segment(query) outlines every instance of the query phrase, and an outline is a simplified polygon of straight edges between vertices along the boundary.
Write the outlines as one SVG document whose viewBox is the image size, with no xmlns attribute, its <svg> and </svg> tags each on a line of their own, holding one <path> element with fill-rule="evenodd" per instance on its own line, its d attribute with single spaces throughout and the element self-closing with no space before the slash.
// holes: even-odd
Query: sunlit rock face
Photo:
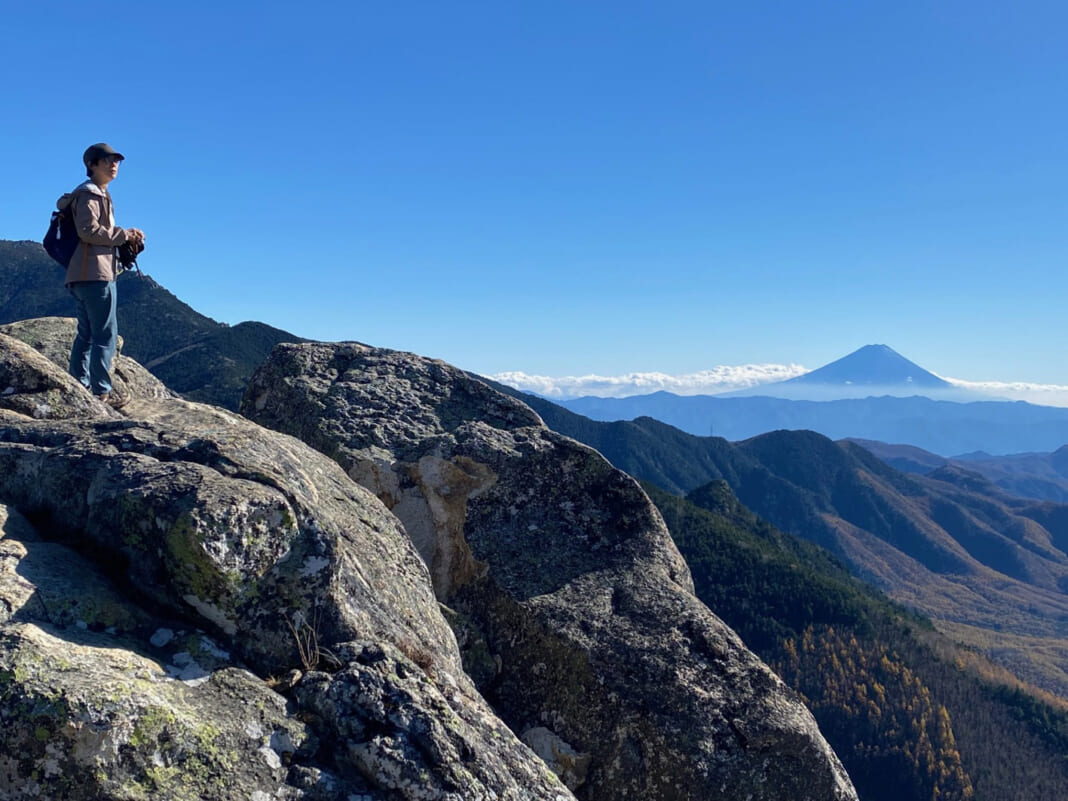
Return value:
<svg viewBox="0 0 1068 801">
<path fill-rule="evenodd" d="M 65 417 L 118 417 L 117 413 L 95 400 L 87 390 L 67 372 L 71 347 L 76 331 L 76 321 L 72 318 L 46 317 L 15 322 L 0 326 L 0 409 L 8 409 L 39 419 L 61 419 Z M 121 354 L 122 340 L 120 336 L 118 353 L 113 363 L 112 377 L 115 390 L 130 398 L 166 398 L 175 396 L 166 386 L 137 362 Z"/>
<path fill-rule="evenodd" d="M 396 516 L 326 457 L 294 438 L 265 429 L 234 413 L 169 397 L 169 392 L 127 384 L 131 400 L 118 412 L 90 398 L 33 344 L 0 334 L 0 602 L 0 798 L 78 801 L 92 799 L 411 799 L 562 801 L 573 797 L 554 773 L 497 718 L 463 670 L 454 634 L 440 612 L 426 568 Z M 63 340 L 62 323 L 35 332 L 36 341 Z"/>
<path fill-rule="evenodd" d="M 581 799 L 855 799 L 848 777 L 803 705 L 693 594 L 689 573 L 661 519 L 639 486 L 592 450 L 548 430 L 529 408 L 444 363 L 353 343 L 280 345 L 253 378 L 242 405 L 242 413 L 266 426 L 294 435 L 333 458 L 399 517 L 428 566 L 438 598 L 448 606 L 469 673 L 507 723 L 541 753 Z"/>
</svg>

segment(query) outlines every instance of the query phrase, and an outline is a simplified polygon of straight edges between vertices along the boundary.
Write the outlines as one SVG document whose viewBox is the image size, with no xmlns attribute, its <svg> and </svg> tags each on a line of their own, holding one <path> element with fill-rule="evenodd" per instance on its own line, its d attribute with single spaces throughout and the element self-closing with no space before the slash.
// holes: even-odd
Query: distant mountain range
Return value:
<svg viewBox="0 0 1068 801">
<path fill-rule="evenodd" d="M 855 574 L 904 603 L 936 618 L 959 639 L 993 655 L 990 632 L 1011 630 L 1015 636 L 998 642 L 998 659 L 1019 674 L 1068 698 L 1068 670 L 1045 663 L 1050 648 L 1068 659 L 1068 506 L 1012 497 L 979 474 L 947 462 L 926 476 L 903 474 L 852 441 L 835 442 L 811 431 L 774 431 L 736 444 L 717 437 L 695 437 L 651 418 L 611 422 L 591 421 L 547 400 L 511 390 L 533 407 L 551 428 L 596 448 L 618 467 L 639 478 L 678 493 L 688 493 L 712 480 L 724 480 L 744 505 L 778 528 L 824 547 L 844 560 Z"/>
<path fill-rule="evenodd" d="M 119 315 L 124 354 L 142 363 L 167 385 L 191 400 L 213 403 L 236 411 L 250 375 L 278 342 L 301 342 L 302 338 L 259 322 L 244 322 L 231 327 L 200 314 L 147 276 L 141 279 L 128 272 L 119 278 Z M 74 315 L 73 301 L 62 283 L 63 273 L 38 242 L 0 240 L 0 324 L 37 317 Z"/>
<path fill-rule="evenodd" d="M 1061 797 L 1067 781 L 1062 756 L 1068 746 L 1068 723 L 1062 703 L 970 661 L 983 653 L 1012 673 L 1063 698 L 1068 697 L 1068 506 L 1011 497 L 982 476 L 913 449 L 911 454 L 931 475 L 909 475 L 894 469 L 854 442 L 833 442 L 813 432 L 776 431 L 740 443 L 691 435 L 649 417 L 616 422 L 595 422 L 542 398 L 503 388 L 526 400 L 551 428 L 596 448 L 618 466 L 645 481 L 693 571 L 698 594 L 757 647 L 806 698 L 839 754 L 844 754 L 863 798 L 973 798 L 970 792 L 931 792 L 922 765 L 932 761 L 907 757 L 891 768 L 883 761 L 902 751 L 886 740 L 931 716 L 917 708 L 917 699 L 932 697 L 951 716 L 962 763 L 975 785 L 975 798 L 1014 798 L 1014 785 L 1044 786 L 1038 797 Z M 829 549 L 853 572 L 904 604 L 936 620 L 938 629 L 964 648 L 958 651 L 918 623 L 879 624 L 881 613 L 841 583 L 834 568 L 777 536 L 769 526 Z M 1009 732 L 1015 721 L 1027 721 L 1028 731 L 993 742 L 981 732 Z M 857 715 L 868 715 L 869 738 L 852 746 Z M 692 504 L 716 512 L 705 520 Z M 783 629 L 794 618 L 800 637 Z M 904 711 L 899 721 L 891 708 L 899 703 Z M 1019 747 L 1039 750 L 1011 754 Z"/>
<path fill-rule="evenodd" d="M 1038 406 L 1024 402 L 988 401 L 962 403 L 918 397 L 876 397 L 829 401 L 803 401 L 763 397 L 680 396 L 662 392 L 650 395 L 621 398 L 582 398 L 560 403 L 570 410 L 596 420 L 609 421 L 651 417 L 698 436 L 720 436 L 734 442 L 779 429 L 815 431 L 833 439 L 854 438 L 913 445 L 945 457 L 979 451 L 994 454 L 1054 451 L 1068 442 L 1068 408 Z"/>
<path fill-rule="evenodd" d="M 948 467 L 977 474 L 1007 494 L 1020 497 L 1068 503 L 1068 446 L 1062 447 L 1052 453 L 1025 453 L 997 456 L 981 452 L 962 455 L 951 460 L 912 446 L 893 445 L 865 440 L 854 440 L 893 467 L 903 472 L 928 475 Z"/>
<path fill-rule="evenodd" d="M 713 435 L 736 441 L 779 429 L 812 430 L 834 439 L 853 438 L 914 446 L 943 457 L 975 452 L 991 454 L 1051 452 L 1068 443 L 1068 409 L 994 400 L 957 388 L 884 345 L 869 345 L 808 374 L 743 392 L 712 396 L 680 396 L 665 392 L 622 398 L 585 397 L 561 402 L 569 409 L 594 420 L 607 421 L 651 417 L 697 436 Z M 142 280 L 128 274 L 120 278 L 120 326 L 125 354 L 139 361 L 174 390 L 191 399 L 209 402 L 236 410 L 249 377 L 277 343 L 304 341 L 295 334 L 253 321 L 227 326 L 198 313 L 149 277 Z M 58 269 L 36 241 L 0 242 L 0 324 L 40 316 L 71 316 L 74 310 Z"/>
<path fill-rule="evenodd" d="M 712 396 L 681 396 L 666 392 L 620 398 L 583 397 L 559 402 L 568 409 L 595 420 L 608 421 L 651 417 L 698 436 L 719 436 L 734 442 L 779 429 L 815 431 L 833 439 L 853 438 L 912 445 L 945 457 L 978 451 L 994 454 L 1052 451 L 1068 443 L 1068 408 L 1040 406 L 1020 401 L 1000 401 L 956 387 L 911 362 L 884 345 L 868 345 L 839 360 L 801 376 L 749 390 Z"/>
</svg>

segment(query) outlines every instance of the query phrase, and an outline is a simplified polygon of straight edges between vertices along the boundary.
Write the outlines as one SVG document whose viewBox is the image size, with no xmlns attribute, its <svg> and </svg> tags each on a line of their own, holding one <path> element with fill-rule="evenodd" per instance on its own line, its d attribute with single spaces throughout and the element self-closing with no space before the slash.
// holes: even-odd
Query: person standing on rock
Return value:
<svg viewBox="0 0 1068 801">
<path fill-rule="evenodd" d="M 112 389 L 111 368 L 117 347 L 116 248 L 128 241 L 143 245 L 145 233 L 135 228 L 122 228 L 115 225 L 114 209 L 108 186 L 116 177 L 124 156 L 105 143 L 96 143 L 87 148 L 83 155 L 88 179 L 73 191 L 62 196 L 56 203 L 60 211 L 72 205 L 74 221 L 80 241 L 68 265 L 65 282 L 76 303 L 77 333 L 71 350 L 69 371 L 100 400 L 117 408 L 123 401 Z"/>
</svg>

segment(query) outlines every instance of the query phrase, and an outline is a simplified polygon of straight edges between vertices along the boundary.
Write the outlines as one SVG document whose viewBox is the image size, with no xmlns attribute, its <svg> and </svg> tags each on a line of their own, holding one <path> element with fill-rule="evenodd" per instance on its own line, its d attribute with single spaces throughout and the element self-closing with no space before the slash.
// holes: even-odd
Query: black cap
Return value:
<svg viewBox="0 0 1068 801">
<path fill-rule="evenodd" d="M 124 156 L 109 145 L 105 143 L 96 143 L 87 148 L 83 155 L 83 162 L 87 167 L 93 162 L 106 157 L 115 157 L 120 161 L 124 160 Z"/>
</svg>

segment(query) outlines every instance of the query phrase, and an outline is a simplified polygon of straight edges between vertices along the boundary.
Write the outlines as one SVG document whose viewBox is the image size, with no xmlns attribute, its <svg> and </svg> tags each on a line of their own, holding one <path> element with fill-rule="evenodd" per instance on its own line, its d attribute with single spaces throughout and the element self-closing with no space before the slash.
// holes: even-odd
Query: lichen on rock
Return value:
<svg viewBox="0 0 1068 801">
<path fill-rule="evenodd" d="M 0 333 L 0 410 L 7 410 L 32 419 L 54 419 L 99 417 L 103 418 L 119 416 L 113 410 L 95 400 L 81 384 L 28 345 L 18 340 Z"/>
<path fill-rule="evenodd" d="M 286 701 L 255 676 L 235 665 L 217 648 L 201 680 L 182 680 L 172 665 L 184 640 L 175 640 L 170 649 L 154 647 L 142 637 L 152 626 L 152 617 L 124 600 L 94 566 L 67 547 L 43 540 L 33 526 L 18 513 L 0 505 L 0 798 L 86 799 L 185 799 L 230 798 L 235 785 L 267 793 L 273 798 L 298 798 L 288 785 L 288 761 L 313 754 L 318 744 L 308 727 L 287 713 Z"/>
<path fill-rule="evenodd" d="M 134 397 L 117 417 L 93 404 L 50 420 L 0 408 L 0 504 L 6 519 L 0 554 L 0 798 L 72 799 L 276 799 L 397 801 L 427 797 L 418 783 L 397 778 L 417 776 L 465 801 L 567 801 L 571 793 L 496 717 L 463 671 L 455 637 L 440 613 L 425 566 L 396 516 L 331 460 L 291 437 L 263 429 L 237 414 L 169 397 Z M 379 670 L 359 662 L 368 647 L 387 655 L 390 672 L 384 694 L 346 694 L 346 715 L 331 717 L 314 687 L 344 687 Z M 63 392 L 63 376 L 33 348 L 0 335 L 0 363 L 57 377 Z M 386 719 L 376 712 L 384 697 L 391 705 Z M 379 756 L 352 762 L 357 752 Z M 360 732 L 352 721 L 373 721 Z"/>
</svg>

